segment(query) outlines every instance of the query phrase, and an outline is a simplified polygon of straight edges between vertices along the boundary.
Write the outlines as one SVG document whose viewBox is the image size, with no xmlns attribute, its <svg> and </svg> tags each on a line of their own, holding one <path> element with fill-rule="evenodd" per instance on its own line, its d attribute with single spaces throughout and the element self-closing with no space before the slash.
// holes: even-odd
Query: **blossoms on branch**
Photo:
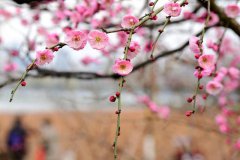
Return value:
<svg viewBox="0 0 240 160">
<path fill-rule="evenodd" d="M 138 42 L 132 41 L 134 42 L 131 42 L 127 55 L 128 60 L 129 59 L 133 59 L 135 57 L 137 57 L 135 56 L 139 53 L 140 49 L 140 46 Z"/>
<path fill-rule="evenodd" d="M 198 62 L 199 66 L 203 68 L 204 69 L 209 69 L 214 68 L 214 67 L 216 63 L 216 55 L 214 54 L 203 54 L 199 57 Z"/>
<path fill-rule="evenodd" d="M 172 2 L 169 2 L 165 4 L 164 7 L 164 12 L 168 15 L 172 17 L 176 17 L 180 15 L 181 11 L 181 7 L 180 4 Z"/>
<path fill-rule="evenodd" d="M 70 47 L 76 50 L 79 50 L 84 48 L 87 42 L 87 34 L 82 31 L 79 31 L 73 30 L 68 32 L 67 31 L 67 36 L 65 40 L 66 44 Z"/>
<path fill-rule="evenodd" d="M 106 33 L 96 30 L 91 31 L 88 35 L 88 41 L 90 44 L 92 48 L 100 50 L 105 48 L 108 45 L 109 41 L 108 35 Z"/>
<path fill-rule="evenodd" d="M 218 15 L 212 12 L 210 14 L 209 22 L 208 20 L 208 25 L 206 26 L 212 26 L 218 23 L 219 22 L 219 18 Z M 202 13 L 199 17 L 195 17 L 195 21 L 201 23 L 205 23 L 206 19 L 208 15 L 208 14 L 209 13 L 206 12 Z"/>
<path fill-rule="evenodd" d="M 206 90 L 208 94 L 209 93 L 211 95 L 215 95 L 219 94 L 222 90 L 223 89 L 223 85 L 220 83 L 216 81 L 209 81 L 206 86 Z"/>
<path fill-rule="evenodd" d="M 212 49 L 213 51 L 217 52 L 219 47 L 218 46 L 218 45 L 211 40 L 207 40 L 207 44 L 206 44 L 208 48 Z"/>
<path fill-rule="evenodd" d="M 224 10 L 228 17 L 233 18 L 234 18 L 240 15 L 240 7 L 236 4 L 230 4 L 224 9 L 226 10 Z"/>
<path fill-rule="evenodd" d="M 46 49 L 42 51 L 37 51 L 36 60 L 36 62 L 35 63 L 40 66 L 41 65 L 45 65 L 43 64 L 49 63 L 53 60 L 54 56 L 52 51 L 48 49 Z"/>
<path fill-rule="evenodd" d="M 199 38 L 194 36 L 192 36 L 189 41 L 189 47 L 192 52 L 196 54 L 199 54 L 200 52 L 199 44 L 200 46 Z"/>
<path fill-rule="evenodd" d="M 130 28 L 139 22 L 139 19 L 136 17 L 132 15 L 128 15 L 124 16 L 122 20 L 121 25 L 123 28 Z"/>
<path fill-rule="evenodd" d="M 115 61 L 115 65 L 114 63 L 112 70 L 113 68 L 113 72 L 118 74 L 122 76 L 126 76 L 127 75 L 133 70 L 133 66 L 131 62 L 127 60 L 123 60 L 119 59 Z"/>
</svg>

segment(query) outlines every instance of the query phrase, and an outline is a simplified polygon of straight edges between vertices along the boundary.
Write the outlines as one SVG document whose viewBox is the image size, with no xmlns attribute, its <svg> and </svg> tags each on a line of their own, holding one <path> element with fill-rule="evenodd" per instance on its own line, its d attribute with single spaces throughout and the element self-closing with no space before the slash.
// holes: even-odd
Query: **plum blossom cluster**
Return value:
<svg viewBox="0 0 240 160">
<path fill-rule="evenodd" d="M 215 123 L 216 123 L 218 127 L 220 132 L 225 135 L 228 135 L 228 143 L 232 144 L 234 149 L 235 149 L 239 151 L 240 149 L 240 138 L 236 139 L 235 136 L 229 136 L 232 135 L 236 135 L 238 138 L 239 134 L 239 131 L 237 127 L 236 129 L 236 126 L 240 126 L 240 117 L 236 112 L 231 109 L 225 108 L 226 107 L 222 108 L 221 113 L 217 114 L 215 117 Z"/>
<path fill-rule="evenodd" d="M 88 41 L 91 47 L 95 49 L 101 50 L 105 48 L 108 44 L 109 43 L 109 39 L 106 33 L 96 30 L 94 30 L 90 31 L 88 35 L 84 31 L 74 30 L 70 30 L 66 33 L 66 37 L 65 41 L 66 45 L 67 45 L 75 50 L 79 50 L 83 49 L 86 46 L 87 42 Z M 37 51 L 36 59 L 36 63 L 38 66 L 46 64 L 52 62 L 54 55 L 52 51 L 56 51 L 58 50 L 59 38 L 56 34 L 48 34 L 47 37 L 46 43 L 48 48 L 52 48 L 50 49 L 46 49 L 42 51 Z M 85 60 L 84 63 L 88 63 L 89 61 Z"/>
<path fill-rule="evenodd" d="M 88 35 L 83 31 L 74 30 L 70 30 L 72 31 L 67 32 L 66 43 L 68 46 L 76 50 L 78 50 L 83 49 L 86 45 L 87 41 L 88 41 L 92 48 L 100 50 L 104 49 L 108 44 L 109 43 L 109 39 L 107 34 L 103 32 L 96 30 L 94 30 L 90 31 Z"/>
</svg>

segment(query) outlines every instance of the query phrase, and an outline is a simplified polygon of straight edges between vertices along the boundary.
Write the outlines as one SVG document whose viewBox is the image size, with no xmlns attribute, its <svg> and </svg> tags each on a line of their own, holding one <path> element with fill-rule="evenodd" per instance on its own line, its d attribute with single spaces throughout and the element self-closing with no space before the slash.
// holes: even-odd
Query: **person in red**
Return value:
<svg viewBox="0 0 240 160">
<path fill-rule="evenodd" d="M 36 151 L 34 160 L 46 160 L 46 151 L 43 145 L 39 145 Z"/>
</svg>

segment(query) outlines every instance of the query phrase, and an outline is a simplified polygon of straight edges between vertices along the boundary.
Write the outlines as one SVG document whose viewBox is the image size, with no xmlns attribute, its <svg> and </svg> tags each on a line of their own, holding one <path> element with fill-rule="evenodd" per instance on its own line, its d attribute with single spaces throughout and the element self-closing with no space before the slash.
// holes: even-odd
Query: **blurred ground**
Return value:
<svg viewBox="0 0 240 160">
<path fill-rule="evenodd" d="M 183 111 L 176 110 L 172 111 L 169 120 L 163 120 L 143 109 L 139 110 L 133 109 L 135 110 L 123 111 L 121 122 L 121 134 L 119 140 L 119 151 L 120 159 L 125 160 L 139 160 L 144 159 L 144 155 L 151 154 L 156 154 L 155 160 L 172 160 L 174 154 L 184 151 L 182 143 L 189 152 L 198 153 L 204 156 L 206 160 L 217 160 L 228 159 L 229 155 L 231 155 L 229 145 L 226 144 L 226 137 L 219 133 L 213 120 L 214 116 L 210 112 L 202 114 L 199 113 L 189 118 L 185 116 Z M 39 136 L 38 129 L 41 123 L 44 118 L 50 118 L 57 130 L 59 135 L 61 152 L 58 154 L 60 155 L 69 150 L 74 151 L 77 155 L 77 160 L 109 160 L 113 159 L 112 145 L 115 129 L 116 116 L 114 115 L 114 111 L 108 112 L 105 111 L 101 112 L 63 112 L 41 113 L 30 114 L 22 115 L 23 121 L 29 132 L 29 150 L 28 160 L 34 160 L 33 156 L 35 152 L 36 147 L 39 143 Z M 15 115 L 13 114 L 0 114 L 0 135 L 1 149 L 3 150 L 7 130 L 9 129 Z M 153 140 L 153 143 L 150 139 L 150 146 L 148 149 L 149 137 Z M 151 143 L 155 144 L 155 150 L 153 145 Z"/>
</svg>

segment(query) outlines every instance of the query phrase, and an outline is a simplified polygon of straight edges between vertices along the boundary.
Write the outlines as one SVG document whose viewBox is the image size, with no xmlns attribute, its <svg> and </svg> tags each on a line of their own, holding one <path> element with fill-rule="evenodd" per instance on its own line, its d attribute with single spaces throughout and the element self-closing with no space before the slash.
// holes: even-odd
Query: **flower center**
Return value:
<svg viewBox="0 0 240 160">
<path fill-rule="evenodd" d="M 130 18 L 129 23 L 131 26 L 135 24 L 133 19 L 131 19 Z"/>
<path fill-rule="evenodd" d="M 80 36 L 75 36 L 71 39 L 74 41 L 80 41 L 81 37 L 80 39 Z"/>
<path fill-rule="evenodd" d="M 44 55 L 41 55 L 40 59 L 44 61 L 48 58 L 47 57 L 44 53 Z"/>
<path fill-rule="evenodd" d="M 123 70 L 127 69 L 126 68 L 126 65 L 120 65 L 120 69 Z"/>
<path fill-rule="evenodd" d="M 206 57 L 202 57 L 204 58 L 202 59 L 205 64 L 207 61 L 208 61 Z"/>
<path fill-rule="evenodd" d="M 101 38 L 99 37 L 97 37 L 95 38 L 96 42 L 101 42 Z"/>
</svg>

